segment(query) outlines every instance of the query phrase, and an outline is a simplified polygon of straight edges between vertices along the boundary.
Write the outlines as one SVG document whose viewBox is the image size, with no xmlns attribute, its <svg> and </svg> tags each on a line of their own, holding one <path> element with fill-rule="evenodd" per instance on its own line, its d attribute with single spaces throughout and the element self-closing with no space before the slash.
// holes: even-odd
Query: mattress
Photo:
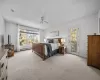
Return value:
<svg viewBox="0 0 100 80">
<path fill-rule="evenodd" d="M 58 43 L 50 43 L 52 47 L 52 51 L 55 51 L 53 50 L 58 49 L 59 45 Z"/>
</svg>

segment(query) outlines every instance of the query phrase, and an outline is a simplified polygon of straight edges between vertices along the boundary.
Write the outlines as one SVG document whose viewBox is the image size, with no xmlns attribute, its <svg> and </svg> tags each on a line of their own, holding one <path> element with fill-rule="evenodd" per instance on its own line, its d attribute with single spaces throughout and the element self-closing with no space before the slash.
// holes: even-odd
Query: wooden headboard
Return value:
<svg viewBox="0 0 100 80">
<path fill-rule="evenodd" d="M 57 39 L 58 40 L 58 44 L 59 42 L 61 46 L 62 44 L 61 39 L 63 38 L 51 38 L 46 40 L 48 40 L 48 44 L 50 39 L 50 43 L 54 43 L 54 39 Z M 52 42 L 52 40 L 53 40 L 53 41 Z"/>
</svg>

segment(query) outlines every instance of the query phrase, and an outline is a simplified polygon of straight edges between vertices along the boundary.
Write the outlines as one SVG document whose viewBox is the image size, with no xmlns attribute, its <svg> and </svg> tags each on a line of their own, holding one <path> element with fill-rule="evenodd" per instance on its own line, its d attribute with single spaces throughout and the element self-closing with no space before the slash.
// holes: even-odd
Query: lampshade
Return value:
<svg viewBox="0 0 100 80">
<path fill-rule="evenodd" d="M 44 43 L 45 42 L 48 40 L 44 39 Z"/>
<path fill-rule="evenodd" d="M 65 41 L 65 39 L 62 38 L 61 41 L 63 44 Z"/>
</svg>

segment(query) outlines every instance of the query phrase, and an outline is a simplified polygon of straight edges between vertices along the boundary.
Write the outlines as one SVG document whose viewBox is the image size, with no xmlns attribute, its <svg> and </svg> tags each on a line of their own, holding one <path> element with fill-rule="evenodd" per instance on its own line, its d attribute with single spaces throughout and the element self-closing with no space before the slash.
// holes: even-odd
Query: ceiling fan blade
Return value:
<svg viewBox="0 0 100 80">
<path fill-rule="evenodd" d="M 48 21 L 43 21 L 46 23 L 48 23 Z"/>
<path fill-rule="evenodd" d="M 40 24 L 43 24 L 43 21 L 40 21 Z"/>
</svg>

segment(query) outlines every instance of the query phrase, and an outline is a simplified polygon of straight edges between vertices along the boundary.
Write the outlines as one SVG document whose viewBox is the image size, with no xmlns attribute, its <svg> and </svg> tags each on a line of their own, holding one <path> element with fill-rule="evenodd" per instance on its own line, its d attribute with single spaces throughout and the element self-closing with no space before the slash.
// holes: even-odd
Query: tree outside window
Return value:
<svg viewBox="0 0 100 80">
<path fill-rule="evenodd" d="M 35 33 L 31 31 L 24 30 L 20 30 L 20 37 L 19 35 L 20 46 L 27 45 L 25 44 L 30 44 L 39 42 L 39 34 L 37 33 Z"/>
</svg>

